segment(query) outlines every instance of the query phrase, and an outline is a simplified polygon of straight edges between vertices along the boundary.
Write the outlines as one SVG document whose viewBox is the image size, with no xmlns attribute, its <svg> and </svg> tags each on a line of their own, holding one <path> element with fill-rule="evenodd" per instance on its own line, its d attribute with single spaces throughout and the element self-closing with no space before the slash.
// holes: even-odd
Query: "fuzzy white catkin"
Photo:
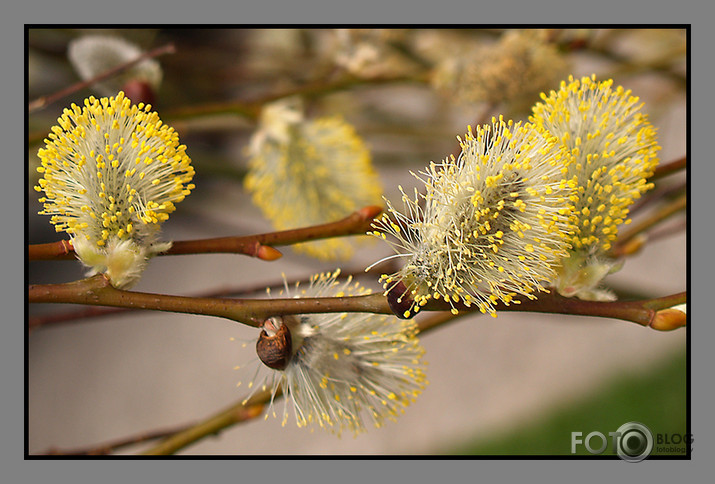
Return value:
<svg viewBox="0 0 715 484">
<path fill-rule="evenodd" d="M 35 189 L 45 195 L 39 199 L 45 208 L 39 213 L 49 215 L 56 231 L 67 233 L 80 261 L 91 269 L 89 274 L 105 273 L 116 288 L 129 288 L 138 281 L 148 258 L 169 248 L 171 244 L 159 241 L 160 226 L 195 186 L 191 183 L 194 171 L 184 145 L 180 145 L 177 133 L 159 119 L 158 114 L 142 103 L 134 105 L 121 92 L 115 97 L 97 99 L 93 97 L 86 99 L 82 107 L 74 105 L 65 110 L 38 153 L 41 163 L 37 170 L 42 174 Z"/>
<path fill-rule="evenodd" d="M 529 297 L 536 291 L 544 289 L 555 277 L 555 265 L 566 253 L 567 245 L 565 241 L 569 206 L 568 196 L 573 182 L 564 178 L 564 153 L 554 139 L 529 124 L 507 122 L 501 118 L 492 120 L 492 124 L 477 127 L 475 133 L 470 129 L 464 140 L 460 140 L 462 151 L 457 159 L 448 159 L 439 164 L 431 163 L 427 170 L 416 176 L 425 183 L 425 191 L 410 197 L 403 193 L 404 211 L 399 211 L 387 200 L 389 212 L 373 225 L 376 229 L 372 234 L 389 241 L 397 253 L 394 257 L 405 258 L 404 266 L 395 274 L 382 276 L 388 292 L 402 281 L 414 302 L 404 316 L 412 314 L 431 299 L 442 299 L 450 303 L 453 313 L 458 311 L 454 303 L 476 304 L 481 311 L 496 315 L 495 304 L 499 301 L 508 305 L 516 294 Z"/>
<path fill-rule="evenodd" d="M 258 362 L 258 375 L 247 385 L 255 390 L 261 388 L 270 389 L 274 397 L 279 387 L 283 389 L 285 400 L 281 422 L 286 425 L 292 413 L 298 427 L 317 425 L 339 435 L 345 429 L 356 434 L 365 431 L 370 424 L 380 427 L 386 419 L 393 420 L 419 395 L 427 383 L 424 372 L 425 364 L 422 359 L 424 351 L 416 336 L 417 328 L 413 321 L 389 316 L 364 313 L 298 315 L 281 318 L 278 324 L 288 325 L 292 340 L 292 353 L 284 370 L 273 370 Z M 330 273 L 316 274 L 306 288 L 297 286 L 292 290 L 286 286 L 284 297 L 320 297 L 362 295 L 371 292 L 349 278 L 341 283 L 337 280 L 340 270 Z M 267 413 L 276 416 L 274 398 Z"/>
</svg>

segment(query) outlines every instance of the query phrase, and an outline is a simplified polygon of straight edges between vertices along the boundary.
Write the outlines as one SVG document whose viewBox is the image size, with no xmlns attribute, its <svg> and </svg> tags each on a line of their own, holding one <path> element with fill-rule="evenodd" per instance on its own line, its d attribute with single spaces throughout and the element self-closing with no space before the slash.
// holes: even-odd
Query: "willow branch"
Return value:
<svg viewBox="0 0 715 484">
<path fill-rule="evenodd" d="M 392 314 L 386 299 L 382 294 L 375 294 L 342 298 L 338 297 L 287 299 L 244 299 L 200 298 L 127 291 L 114 288 L 104 276 L 100 274 L 83 280 L 62 284 L 30 285 L 28 289 L 28 299 L 30 303 L 68 303 L 155 310 L 203 315 L 225 318 L 257 328 L 267 317 L 291 314 L 361 312 L 384 314 Z"/>
<path fill-rule="evenodd" d="M 162 429 L 143 433 L 100 444 L 72 449 L 51 448 L 45 451 L 37 453 L 39 455 L 108 455 L 119 449 L 138 444 L 168 437 L 177 434 L 196 425 L 192 423 L 183 425 L 168 429 Z"/>
<path fill-rule="evenodd" d="M 426 82 L 426 76 L 386 75 L 367 78 L 348 76 L 335 80 L 323 80 L 304 84 L 264 96 L 259 99 L 251 101 L 212 103 L 179 108 L 171 110 L 165 110 L 162 115 L 168 120 L 227 113 L 240 115 L 251 120 L 257 119 L 263 106 L 271 102 L 288 97 L 298 95 L 308 98 L 313 98 L 317 96 L 361 86 L 389 84 L 400 82 Z"/>
<path fill-rule="evenodd" d="M 687 229 L 687 219 L 682 219 L 667 226 L 661 227 L 657 229 L 652 230 L 647 233 L 647 238 L 648 242 L 651 242 L 668 237 L 673 235 L 685 233 Z"/>
<path fill-rule="evenodd" d="M 267 390 L 256 394 L 250 398 L 225 409 L 197 424 L 170 436 L 154 447 L 144 452 L 143 455 L 170 455 L 209 435 L 217 435 L 223 430 L 237 423 L 252 419 L 262 414 L 264 406 L 271 398 L 271 392 Z"/>
<path fill-rule="evenodd" d="M 161 443 L 145 452 L 148 455 L 165 455 L 172 454 L 192 443 L 211 435 L 217 435 L 220 431 L 240 422 L 252 419 L 262 414 L 263 407 L 270 399 L 270 392 L 261 392 L 261 393 L 223 410 L 200 422 L 181 425 L 170 429 L 162 429 L 130 436 L 102 444 L 72 449 L 63 449 L 51 448 L 38 455 L 107 455 L 119 449 L 130 446 L 159 439 L 164 439 Z M 280 390 L 276 396 L 280 396 Z"/>
<path fill-rule="evenodd" d="M 382 208 L 377 206 L 368 206 L 357 211 L 342 220 L 325 224 L 302 228 L 242 237 L 225 237 L 192 241 L 184 241 L 174 242 L 171 248 L 163 254 L 172 255 L 206 253 L 240 253 L 257 256 L 261 249 L 265 247 L 289 245 L 304 242 L 327 238 L 355 235 L 364 235 L 370 228 L 374 218 L 381 213 Z"/>
<path fill-rule="evenodd" d="M 158 431 L 129 437 L 107 444 L 72 450 L 60 450 L 52 449 L 45 454 L 80 455 L 92 455 L 109 454 L 112 450 L 129 445 L 159 438 L 166 438 L 162 442 L 142 453 L 146 455 L 170 455 L 211 435 L 217 435 L 221 432 L 237 424 L 260 416 L 263 412 L 263 407 L 271 400 L 271 392 L 266 390 L 216 413 L 202 421 L 193 424 L 183 425 L 171 431 Z M 453 315 L 449 312 L 426 316 L 418 326 L 422 334 L 466 314 Z M 283 396 L 280 387 L 273 398 L 277 400 Z"/>
<path fill-rule="evenodd" d="M 88 306 L 72 310 L 28 317 L 28 331 L 31 332 L 36 329 L 70 323 L 82 322 L 87 319 L 115 315 L 140 310 L 136 308 L 93 306 Z M 282 288 L 286 283 L 285 279 L 271 283 L 254 284 L 250 286 L 222 288 L 190 295 L 190 297 L 200 297 L 221 298 L 241 296 L 263 292 L 268 288 Z M 383 272 L 391 273 L 397 270 L 394 260 L 387 260 L 374 267 Z M 341 276 L 345 277 L 350 276 L 355 278 L 367 276 L 363 268 L 356 268 L 351 270 L 341 271 Z M 299 283 L 307 283 L 310 279 L 303 278 L 286 281 L 289 286 Z"/>
<path fill-rule="evenodd" d="M 145 60 L 167 54 L 172 54 L 176 52 L 175 46 L 170 43 L 142 54 L 135 59 L 107 70 L 100 74 L 88 80 L 76 83 L 66 88 L 47 96 L 40 97 L 36 99 L 28 104 L 28 112 L 32 112 L 43 108 L 51 104 L 64 97 L 121 73 L 129 69 L 135 65 Z"/>
<path fill-rule="evenodd" d="M 67 260 L 76 258 L 75 253 L 71 243 L 66 240 L 59 240 L 61 241 L 41 244 L 32 244 L 28 245 L 28 260 Z"/>
<path fill-rule="evenodd" d="M 416 321 L 419 336 L 422 335 L 430 331 L 440 327 L 447 323 L 454 321 L 456 319 L 474 314 L 470 312 L 461 312 L 455 315 L 449 311 L 442 311 L 431 314 L 425 316 Z"/>
<path fill-rule="evenodd" d="M 663 165 L 658 165 L 655 170 L 653 175 L 649 179 L 649 181 L 654 181 L 672 174 L 687 168 L 687 163 L 688 159 L 686 155 L 681 158 L 673 161 Z"/>
<path fill-rule="evenodd" d="M 588 301 L 564 297 L 553 290 L 547 293 L 543 292 L 536 294 L 537 298 L 533 299 L 520 298 L 515 300 L 508 306 L 500 303 L 495 306 L 497 311 L 530 312 L 590 316 L 624 320 L 654 329 L 661 330 L 675 329 L 675 327 L 664 328 L 659 321 L 659 312 L 687 302 L 687 291 L 658 298 L 635 301 L 620 301 L 610 302 Z M 446 310 L 451 309 L 450 304 L 444 301 L 430 300 L 421 310 Z M 459 303 L 453 303 L 460 312 L 476 311 L 474 307 L 466 307 Z M 678 327 L 685 326 L 686 322 L 684 316 L 682 322 Z"/>
<path fill-rule="evenodd" d="M 355 312 L 362 313 L 393 314 L 387 297 L 380 293 L 347 297 L 260 299 L 197 298 L 127 291 L 114 288 L 102 274 L 66 284 L 30 285 L 28 291 L 29 303 L 69 303 L 147 309 L 221 317 L 258 328 L 267 317 L 293 314 L 334 313 Z M 651 300 L 627 302 L 595 302 L 563 297 L 552 291 L 548 293 L 539 293 L 537 299 L 516 300 L 508 306 L 497 305 L 497 310 L 539 312 L 606 317 L 625 320 L 648 326 L 654 321 L 657 310 L 685 303 L 686 293 Z M 450 310 L 452 306 L 448 302 L 431 300 L 422 309 L 428 311 Z M 459 309 L 467 312 L 476 310 L 474 306 L 469 307 L 459 304 L 454 305 Z"/>
<path fill-rule="evenodd" d="M 65 311 L 57 313 L 52 313 L 33 316 L 28 318 L 28 331 L 30 332 L 42 327 L 51 327 L 66 323 L 80 322 L 87 319 L 109 316 L 140 310 L 139 308 L 95 306 L 86 306 L 75 310 Z M 233 296 L 243 293 L 245 294 L 254 293 L 267 287 L 263 285 L 254 288 L 240 289 L 221 289 L 199 294 L 195 294 L 189 297 L 220 298 Z"/>
<path fill-rule="evenodd" d="M 175 241 L 170 249 L 157 255 L 176 255 L 218 253 L 230 253 L 247 255 L 270 261 L 280 258 L 282 254 L 271 246 L 277 245 L 282 246 L 327 238 L 356 235 L 363 235 L 370 230 L 374 218 L 381 213 L 382 208 L 377 206 L 367 206 L 336 222 L 295 229 L 248 236 L 237 236 L 181 241 Z M 41 244 L 32 244 L 28 246 L 28 260 L 66 260 L 75 258 L 74 249 L 69 241 L 62 240 L 56 242 Z"/>
<path fill-rule="evenodd" d="M 669 186 L 658 186 L 654 191 L 650 192 L 636 201 L 631 207 L 628 214 L 632 217 L 637 213 L 650 206 L 662 201 L 671 201 L 679 197 L 687 194 L 687 182 L 683 181 Z"/>
<path fill-rule="evenodd" d="M 617 258 L 632 254 L 638 251 L 646 241 L 647 237 L 643 234 L 649 229 L 659 224 L 675 214 L 683 210 L 687 207 L 687 196 L 685 193 L 673 202 L 663 207 L 639 222 L 634 224 L 626 231 L 622 232 L 614 244 L 611 250 L 611 256 Z"/>
<path fill-rule="evenodd" d="M 648 193 L 644 196 L 640 198 L 631 205 L 629 212 L 632 216 L 646 207 L 656 202 L 669 197 L 679 192 L 686 192 L 687 188 L 687 182 L 678 183 L 673 186 L 661 186 L 657 184 L 656 189 Z M 687 169 L 687 156 L 682 157 L 666 164 L 657 166 L 653 175 L 647 180 L 651 182 L 657 181 L 670 175 L 678 172 Z"/>
</svg>

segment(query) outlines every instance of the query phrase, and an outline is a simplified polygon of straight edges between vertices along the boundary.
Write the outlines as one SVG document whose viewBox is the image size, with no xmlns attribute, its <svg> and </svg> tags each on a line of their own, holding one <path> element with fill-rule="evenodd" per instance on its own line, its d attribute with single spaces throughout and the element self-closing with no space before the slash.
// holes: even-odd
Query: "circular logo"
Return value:
<svg viewBox="0 0 715 484">
<path fill-rule="evenodd" d="M 619 457 L 624 460 L 630 462 L 640 462 L 649 456 L 653 448 L 653 435 L 649 428 L 638 422 L 628 422 L 617 429 L 616 450 Z"/>
</svg>

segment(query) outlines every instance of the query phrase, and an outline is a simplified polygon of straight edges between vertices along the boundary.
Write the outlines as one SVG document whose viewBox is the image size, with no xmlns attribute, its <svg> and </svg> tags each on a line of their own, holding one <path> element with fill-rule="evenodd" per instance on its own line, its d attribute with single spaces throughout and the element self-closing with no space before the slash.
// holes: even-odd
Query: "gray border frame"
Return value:
<svg viewBox="0 0 715 484">
<path fill-rule="evenodd" d="M 501 22 L 505 23 L 582 22 L 692 23 L 692 59 L 695 66 L 691 94 L 693 99 L 691 132 L 692 220 L 697 220 L 709 206 L 705 198 L 715 164 L 707 160 L 704 140 L 712 135 L 712 124 L 704 119 L 712 110 L 713 96 L 705 90 L 710 87 L 712 59 L 702 58 L 712 51 L 712 7 L 701 2 L 686 2 L 604 1 L 580 5 L 564 1 L 524 3 L 503 1 L 480 5 L 466 0 L 415 4 L 406 1 L 337 3 L 326 0 L 303 2 L 277 2 L 269 0 L 247 4 L 232 2 L 204 2 L 179 5 L 166 2 L 151 4 L 129 0 L 102 6 L 88 0 L 46 4 L 29 0 L 6 10 L 1 28 L 4 68 L 0 75 L 3 91 L 1 105 L 5 113 L 2 132 L 9 174 L 2 177 L 3 225 L 24 226 L 24 214 L 17 210 L 17 200 L 26 198 L 25 185 L 16 181 L 24 178 L 24 144 L 16 143 L 24 126 L 15 119 L 24 107 L 18 92 L 23 82 L 23 23 L 212 23 L 230 20 L 243 23 L 289 23 L 346 22 L 353 24 L 378 22 L 413 23 Z M 230 482 L 295 479 L 317 482 L 417 482 L 498 480 L 517 482 L 522 478 L 543 478 L 553 482 L 627 480 L 631 482 L 689 480 L 697 474 L 705 474 L 713 438 L 713 420 L 706 418 L 705 398 L 712 397 L 712 385 L 702 385 L 713 353 L 705 348 L 712 337 L 713 323 L 696 308 L 689 332 L 694 324 L 697 338 L 692 339 L 692 409 L 695 446 L 692 461 L 647 461 L 638 465 L 617 461 L 512 461 L 502 462 L 441 460 L 367 461 L 308 460 L 294 461 L 103 461 L 22 461 L 24 381 L 18 362 L 25 359 L 18 343 L 25 335 L 20 322 L 24 311 L 22 286 L 16 282 L 23 271 L 23 259 L 13 251 L 25 246 L 17 232 L 6 230 L 2 234 L 3 312 L 0 341 L 0 371 L 3 390 L 0 400 L 0 450 L 2 474 L 10 482 L 105 482 Z M 705 300 L 707 290 L 701 279 L 712 273 L 713 257 L 704 254 L 708 224 L 692 225 L 691 244 L 693 259 L 698 261 L 690 276 L 701 284 L 692 284 L 691 301 Z"/>
</svg>

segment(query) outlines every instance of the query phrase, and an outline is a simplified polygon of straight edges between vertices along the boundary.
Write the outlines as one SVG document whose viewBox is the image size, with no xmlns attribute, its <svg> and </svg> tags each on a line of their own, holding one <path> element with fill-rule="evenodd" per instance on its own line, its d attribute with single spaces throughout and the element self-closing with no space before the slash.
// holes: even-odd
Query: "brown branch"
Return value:
<svg viewBox="0 0 715 484">
<path fill-rule="evenodd" d="M 687 168 L 688 160 L 687 156 L 684 156 L 681 158 L 673 161 L 663 165 L 658 165 L 655 170 L 653 175 L 649 179 L 649 181 L 654 181 L 672 174 Z"/>
<path fill-rule="evenodd" d="M 296 314 L 359 312 L 382 314 L 393 314 L 387 297 L 380 293 L 359 296 L 343 297 L 264 299 L 244 299 L 198 298 L 126 291 L 113 288 L 102 274 L 72 283 L 44 285 L 29 285 L 28 295 L 30 303 L 69 303 L 147 309 L 222 317 L 258 328 L 266 318 L 272 316 Z M 653 322 L 657 310 L 686 302 L 686 293 L 651 300 L 627 302 L 595 302 L 563 297 L 552 291 L 548 293 L 539 293 L 537 299 L 530 300 L 525 298 L 513 302 L 509 306 L 497 305 L 497 311 L 541 312 L 615 318 L 647 326 Z M 444 301 L 431 300 L 422 309 L 428 311 L 441 311 L 451 309 L 451 305 Z M 455 302 L 456 309 L 468 312 L 477 309 Z"/>
<path fill-rule="evenodd" d="M 415 322 L 420 336 L 421 335 L 428 332 L 456 319 L 475 314 L 471 312 L 465 312 L 463 311 L 455 315 L 449 311 L 443 311 L 424 316 Z"/>
<path fill-rule="evenodd" d="M 237 423 L 251 419 L 261 415 L 265 404 L 270 400 L 270 392 L 262 392 L 227 408 L 202 421 L 182 425 L 169 429 L 162 429 L 126 437 L 102 444 L 72 449 L 64 449 L 52 448 L 34 455 L 107 455 L 121 448 L 163 438 L 163 442 L 143 453 L 149 455 L 165 455 L 172 454 L 198 440 L 210 435 L 217 435 L 221 431 Z M 279 390 L 276 397 L 281 395 Z"/>
<path fill-rule="evenodd" d="M 297 86 L 278 92 L 266 95 L 253 101 L 246 101 L 214 103 L 185 107 L 164 111 L 162 116 L 168 120 L 226 113 L 237 114 L 252 120 L 257 119 L 263 106 L 268 103 L 291 96 L 299 95 L 307 98 L 311 98 L 324 94 L 348 89 L 359 86 L 376 85 L 404 82 L 426 82 L 426 76 L 417 76 L 393 75 L 391 76 L 378 76 L 370 78 L 364 78 L 348 76 L 335 80 L 321 80 Z"/>
<path fill-rule="evenodd" d="M 614 244 L 610 252 L 612 257 L 617 258 L 632 254 L 638 251 L 645 240 L 642 235 L 647 230 L 659 224 L 673 215 L 685 209 L 687 205 L 687 194 L 684 194 L 673 202 L 663 207 L 639 222 L 634 224 L 626 231 L 622 232 Z"/>
<path fill-rule="evenodd" d="M 591 316 L 619 319 L 636 323 L 645 326 L 652 326 L 657 317 L 658 311 L 680 304 L 687 303 L 687 292 L 683 292 L 649 300 L 632 301 L 601 302 L 580 300 L 576 298 L 566 298 L 553 291 L 546 295 L 539 294 L 536 300 L 523 301 L 511 311 L 519 311 Z"/>
<path fill-rule="evenodd" d="M 269 401 L 270 395 L 267 390 L 263 395 L 259 395 L 253 398 L 251 403 L 240 403 L 233 406 L 188 429 L 181 431 L 144 454 L 163 455 L 171 454 L 209 435 L 217 433 L 240 422 L 247 420 L 247 418 L 234 418 L 234 416 L 245 416 L 240 412 L 246 412 L 246 406 L 253 404 L 264 404 Z M 666 309 L 685 300 L 685 293 L 638 303 L 620 303 L 619 313 L 623 314 L 623 309 L 628 305 L 641 306 L 637 309 L 645 310 L 647 317 L 641 317 L 639 324 L 663 331 L 671 330 L 685 325 L 685 315 L 679 310 Z M 460 312 L 457 316 L 448 311 L 427 316 L 416 322 L 421 335 L 456 319 L 471 314 L 467 312 Z M 602 309 L 604 304 L 613 307 L 613 303 L 596 303 L 585 305 L 590 308 L 600 307 L 600 312 L 610 313 Z M 550 305 L 557 308 L 564 301 L 560 296 L 553 299 Z M 250 413 L 251 418 L 260 415 L 260 411 Z M 572 300 L 577 303 L 571 306 L 578 306 L 584 301 Z M 280 396 L 280 391 L 276 397 Z"/>
<path fill-rule="evenodd" d="M 674 320 L 671 307 L 687 303 L 687 293 L 683 292 L 663 297 L 637 301 L 607 302 L 599 302 L 585 301 L 574 298 L 566 298 L 553 291 L 549 293 L 540 293 L 537 300 L 523 300 L 518 306 L 500 307 L 500 311 L 554 313 L 620 319 L 633 322 L 656 330 L 667 331 L 686 325 L 685 315 L 678 311 Z M 420 333 L 423 334 L 457 318 L 472 315 L 474 311 L 464 311 L 460 310 L 457 315 L 447 312 L 434 313 L 416 322 Z M 667 316 L 671 318 L 671 325 L 666 327 L 662 320 Z"/>
<path fill-rule="evenodd" d="M 101 274 L 83 280 L 62 284 L 30 285 L 28 291 L 29 303 L 68 303 L 157 310 L 220 317 L 257 327 L 267 318 L 274 315 L 324 313 L 361 312 L 392 314 L 385 297 L 380 294 L 375 294 L 341 298 L 263 299 L 245 299 L 199 298 L 127 291 L 117 289 L 111 286 L 106 278 Z"/>
<path fill-rule="evenodd" d="M 66 88 L 47 96 L 40 97 L 36 99 L 28 104 L 28 112 L 32 112 L 46 107 L 64 97 L 74 93 L 80 90 L 119 74 L 125 71 L 144 60 L 166 54 L 172 54 L 176 52 L 175 46 L 170 43 L 142 54 L 135 59 L 107 70 L 100 74 L 88 80 L 76 83 Z"/>
<path fill-rule="evenodd" d="M 28 245 L 28 260 L 66 260 L 76 258 L 74 249 L 68 240 L 61 240 L 56 242 L 40 244 L 34 244 Z"/>
<path fill-rule="evenodd" d="M 647 238 L 648 242 L 652 242 L 664 238 L 678 234 L 686 233 L 687 227 L 687 219 L 681 219 L 675 223 L 665 226 L 661 228 L 652 230 L 647 233 Z"/>
<path fill-rule="evenodd" d="M 176 427 L 146 432 L 104 443 L 90 446 L 71 449 L 62 449 L 53 447 L 34 455 L 108 455 L 117 450 L 126 447 L 150 441 L 168 437 L 174 435 L 194 426 L 196 424 L 186 424 Z"/>
<path fill-rule="evenodd" d="M 146 455 L 170 455 L 210 435 L 216 435 L 220 432 L 229 428 L 236 424 L 243 422 L 261 415 L 264 407 L 271 399 L 271 392 L 267 390 L 255 395 L 249 400 L 245 400 L 215 414 L 197 424 L 183 428 L 158 445 L 142 453 Z M 465 315 L 465 313 L 457 315 L 448 312 L 434 314 L 424 318 L 418 325 L 421 334 L 440 326 L 445 323 Z M 275 399 L 283 397 L 280 387 L 276 393 Z"/>
<path fill-rule="evenodd" d="M 377 206 L 369 206 L 361 209 L 341 220 L 325 224 L 257 235 L 238 237 L 225 237 L 192 241 L 184 241 L 174 242 L 171 249 L 165 252 L 166 255 L 194 254 L 199 253 L 241 253 L 254 256 L 260 249 L 265 247 L 289 245 L 326 238 L 365 234 L 370 228 L 374 218 L 381 213 L 382 208 Z"/>
<path fill-rule="evenodd" d="M 596 302 L 564 297 L 553 290 L 547 293 L 543 292 L 536 294 L 537 298 L 532 300 L 525 298 L 515 299 L 508 307 L 500 303 L 495 306 L 498 311 L 550 313 L 557 314 L 578 315 L 618 319 L 652 327 L 658 312 L 676 305 L 687 303 L 687 292 L 679 293 L 658 298 L 636 301 Z M 444 301 L 431 300 L 421 310 L 451 310 L 450 304 Z M 461 312 L 475 312 L 475 306 L 467 307 L 460 303 L 453 304 Z"/>
<path fill-rule="evenodd" d="M 178 255 L 208 253 L 232 253 L 248 255 L 269 261 L 279 259 L 283 255 L 271 246 L 293 245 L 297 243 L 327 238 L 355 235 L 361 235 L 370 230 L 374 218 L 381 213 L 382 208 L 377 206 L 367 206 L 338 221 L 325 224 L 308 227 L 248 236 L 236 236 L 173 242 L 172 247 L 168 250 L 157 255 Z M 35 244 L 28 246 L 28 260 L 59 260 L 75 258 L 74 250 L 68 240 L 42 244 Z"/>
<path fill-rule="evenodd" d="M 680 183 L 671 184 L 668 186 L 659 186 L 653 191 L 648 193 L 632 204 L 629 210 L 630 218 L 644 209 L 661 201 L 670 201 L 687 193 L 687 182 L 684 181 Z"/>
<path fill-rule="evenodd" d="M 233 405 L 198 423 L 169 437 L 154 447 L 142 453 L 144 455 L 170 455 L 209 435 L 217 435 L 223 430 L 237 423 L 252 419 L 262 414 L 265 404 L 270 401 L 271 395 L 270 391 L 266 390 L 254 395 L 249 399 Z"/>
<path fill-rule="evenodd" d="M 87 319 L 114 315 L 139 310 L 135 308 L 91 306 L 73 310 L 28 317 L 28 332 L 45 327 L 52 327 L 63 324 L 81 322 Z M 217 298 L 232 297 L 263 292 L 268 288 L 283 288 L 285 281 L 259 284 L 251 286 L 216 289 L 191 295 L 190 297 L 204 297 Z M 363 268 L 341 271 L 341 277 L 351 276 L 356 278 L 368 276 Z M 398 270 L 394 265 L 394 260 L 387 260 L 374 267 L 388 273 Z M 309 277 L 287 281 L 289 286 L 299 283 L 309 283 Z"/>
<path fill-rule="evenodd" d="M 668 198 L 681 191 L 685 192 L 687 188 L 687 183 L 683 182 L 670 186 L 663 186 L 657 185 L 656 189 L 641 197 L 630 206 L 629 212 L 632 217 L 635 214 L 648 206 L 663 199 Z M 663 165 L 658 165 L 655 170 L 653 175 L 647 180 L 653 182 L 678 172 L 687 168 L 687 156 L 681 158 Z"/>
</svg>

